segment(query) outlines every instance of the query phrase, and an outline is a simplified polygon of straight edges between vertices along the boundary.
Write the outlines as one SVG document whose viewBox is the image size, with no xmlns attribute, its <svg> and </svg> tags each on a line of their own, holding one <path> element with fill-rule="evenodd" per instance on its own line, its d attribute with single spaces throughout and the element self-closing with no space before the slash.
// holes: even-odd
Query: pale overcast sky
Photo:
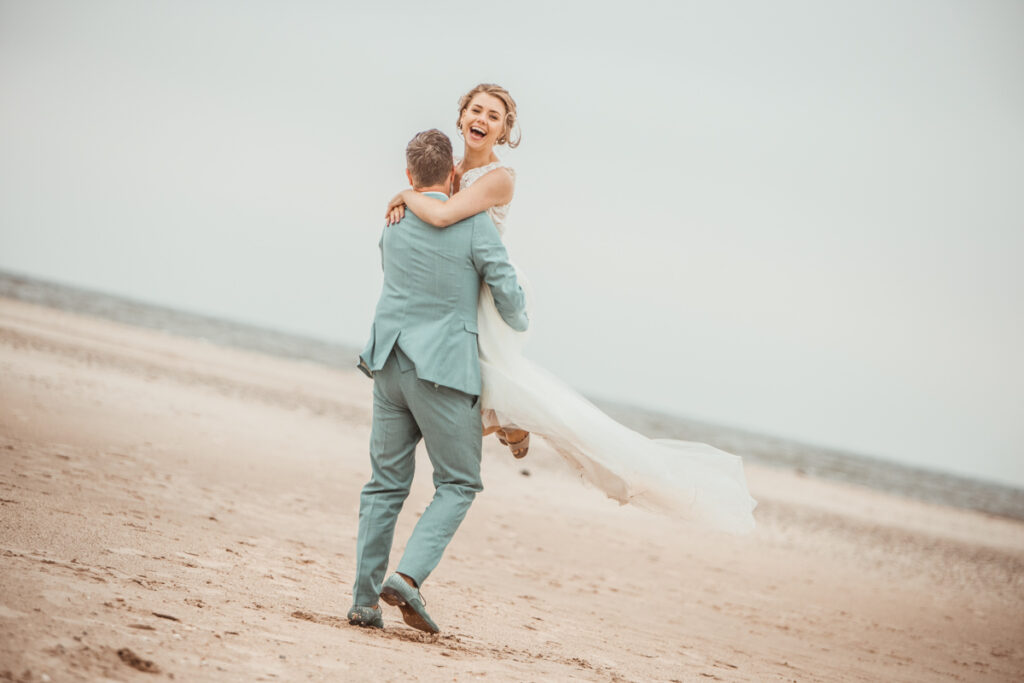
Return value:
<svg viewBox="0 0 1024 683">
<path fill-rule="evenodd" d="M 457 97 L 481 80 L 502 83 L 519 102 L 524 144 L 504 156 L 519 172 L 508 243 L 536 291 L 531 357 L 593 396 L 1024 486 L 1024 39 L 1024 4 L 1016 1 L 546 3 L 389 3 L 379 9 L 334 2 L 2 2 L 0 21 L 0 268 L 361 346 L 381 284 L 377 246 L 384 203 L 404 185 L 404 145 L 416 131 L 437 126 L 454 136 Z"/>
</svg>

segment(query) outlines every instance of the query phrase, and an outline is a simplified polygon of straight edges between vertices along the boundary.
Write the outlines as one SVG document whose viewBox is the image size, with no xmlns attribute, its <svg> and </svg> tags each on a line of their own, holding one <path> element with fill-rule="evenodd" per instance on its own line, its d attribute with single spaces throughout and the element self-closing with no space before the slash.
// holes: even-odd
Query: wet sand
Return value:
<svg viewBox="0 0 1024 683">
<path fill-rule="evenodd" d="M 423 594 L 443 633 L 431 637 L 404 626 L 396 610 L 386 607 L 384 631 L 358 629 L 345 624 L 353 572 L 358 491 L 367 478 L 371 383 L 359 373 L 263 355 L 0 298 L 0 680 L 176 680 L 195 681 L 316 680 L 857 681 L 1011 681 L 1024 679 L 1024 523 L 762 467 L 747 467 L 759 528 L 749 537 L 722 536 L 615 503 L 576 482 L 540 442 L 524 461 L 515 461 L 491 438 L 485 445 L 485 487 Z M 399 524 L 394 558 L 432 493 L 427 462 L 422 453 L 416 483 Z"/>
</svg>

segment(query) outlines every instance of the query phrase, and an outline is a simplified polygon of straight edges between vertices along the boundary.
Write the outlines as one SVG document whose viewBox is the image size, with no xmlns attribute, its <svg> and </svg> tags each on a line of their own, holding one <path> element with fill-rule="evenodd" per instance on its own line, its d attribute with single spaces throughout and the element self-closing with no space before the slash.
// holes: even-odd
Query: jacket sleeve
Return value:
<svg viewBox="0 0 1024 683">
<path fill-rule="evenodd" d="M 380 252 L 381 266 L 383 272 L 385 270 L 384 261 L 384 234 L 383 231 L 378 244 L 378 247 Z"/>
<path fill-rule="evenodd" d="M 472 256 L 477 271 L 490 288 L 499 314 L 509 326 L 518 331 L 526 331 L 529 322 L 525 305 L 525 295 L 518 282 L 514 268 L 509 260 L 506 249 L 493 222 L 485 212 L 474 217 L 472 245 Z"/>
</svg>

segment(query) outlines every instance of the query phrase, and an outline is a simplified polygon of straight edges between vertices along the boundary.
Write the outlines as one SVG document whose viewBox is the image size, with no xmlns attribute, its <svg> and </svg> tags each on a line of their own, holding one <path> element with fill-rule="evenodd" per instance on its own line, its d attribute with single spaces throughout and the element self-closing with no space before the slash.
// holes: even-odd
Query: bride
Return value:
<svg viewBox="0 0 1024 683">
<path fill-rule="evenodd" d="M 754 525 L 752 512 L 756 504 L 748 492 L 740 458 L 705 444 L 675 440 L 652 440 L 614 421 L 560 380 L 524 357 L 522 351 L 526 335 L 510 328 L 497 313 L 489 288 L 483 285 L 478 305 L 478 338 L 483 389 L 481 399 L 484 433 L 496 433 L 518 458 L 526 454 L 531 432 L 544 437 L 584 479 L 621 504 L 632 503 L 706 523 L 728 532 L 749 532 Z M 486 210 L 503 236 L 516 174 L 495 155 L 495 145 L 519 146 L 520 136 L 512 137 L 517 115 L 515 102 L 503 87 L 481 83 L 460 98 L 457 127 L 464 140 L 464 156 L 456 163 L 452 197 L 447 202 L 405 189 L 389 202 L 386 214 L 389 225 L 401 219 L 406 206 L 424 221 L 440 229 Z"/>
</svg>

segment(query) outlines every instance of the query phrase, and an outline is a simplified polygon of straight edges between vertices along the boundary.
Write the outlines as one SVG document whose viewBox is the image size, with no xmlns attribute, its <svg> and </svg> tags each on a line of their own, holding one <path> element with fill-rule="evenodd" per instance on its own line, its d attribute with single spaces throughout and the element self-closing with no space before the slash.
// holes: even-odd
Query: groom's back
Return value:
<svg viewBox="0 0 1024 683">
<path fill-rule="evenodd" d="M 399 346 L 415 367 L 419 378 L 476 396 L 481 392 L 477 339 L 477 313 L 481 276 L 474 258 L 474 230 L 497 232 L 487 215 L 480 214 L 443 229 L 433 228 L 408 211 L 399 223 L 385 229 L 380 243 L 384 280 L 376 311 L 370 340 L 361 355 L 361 366 L 371 373 L 382 368 L 395 345 Z"/>
<path fill-rule="evenodd" d="M 381 252 L 384 281 L 377 313 L 399 318 L 404 325 L 429 324 L 451 316 L 475 325 L 480 283 L 480 276 L 473 259 L 473 231 L 479 221 L 489 221 L 485 214 L 479 214 L 443 229 L 428 225 L 408 210 L 405 217 L 398 223 L 386 229 L 381 239 Z"/>
</svg>

